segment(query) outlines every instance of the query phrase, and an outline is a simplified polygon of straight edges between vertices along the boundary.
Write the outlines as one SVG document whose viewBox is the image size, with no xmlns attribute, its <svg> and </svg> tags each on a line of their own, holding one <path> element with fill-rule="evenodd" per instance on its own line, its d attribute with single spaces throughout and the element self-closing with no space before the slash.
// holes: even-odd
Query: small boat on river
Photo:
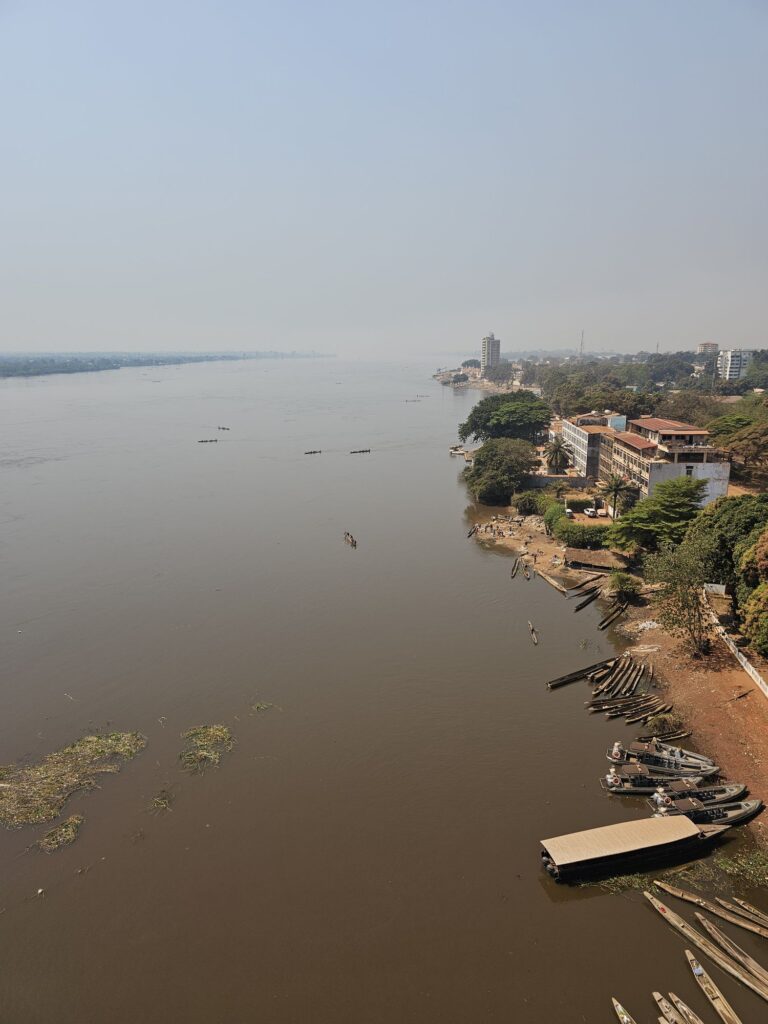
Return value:
<svg viewBox="0 0 768 1024">
<path fill-rule="evenodd" d="M 684 1024 L 704 1024 L 700 1017 L 682 1000 L 675 994 L 675 993 L 669 992 L 670 998 Z"/>
<path fill-rule="evenodd" d="M 612 875 L 647 869 L 651 863 L 668 862 L 697 855 L 704 846 L 727 831 L 729 826 L 711 825 L 698 825 L 683 815 L 652 818 L 629 821 L 542 840 L 541 860 L 545 869 L 557 882 L 577 880 L 593 875 Z"/>
<path fill-rule="evenodd" d="M 726 824 L 730 826 L 742 824 L 759 813 L 763 806 L 762 800 L 755 799 L 725 803 L 711 803 L 707 804 L 694 797 L 687 797 L 682 799 L 673 800 L 669 806 L 659 807 L 654 813 L 654 817 L 665 817 L 669 815 L 685 815 L 694 822 L 700 824 L 707 823 Z"/>
<path fill-rule="evenodd" d="M 741 1020 L 730 1005 L 699 962 L 688 949 L 684 951 L 694 977 L 702 991 L 724 1024 L 742 1024 Z"/>
<path fill-rule="evenodd" d="M 678 781 L 690 783 L 693 789 L 697 790 L 705 781 L 704 775 L 692 776 L 686 776 L 683 780 L 679 776 L 665 775 L 660 771 L 641 764 L 624 764 L 612 768 L 607 775 L 600 780 L 602 788 L 612 793 L 635 796 L 652 795 L 660 785 L 668 788 Z"/>
<path fill-rule="evenodd" d="M 621 1024 L 636 1024 L 635 1020 L 615 998 L 612 999 L 614 1010 Z"/>
<path fill-rule="evenodd" d="M 711 765 L 715 762 L 710 758 L 702 754 L 678 747 L 671 744 L 662 742 L 652 737 L 646 744 L 653 748 L 663 755 L 676 757 L 681 756 L 686 759 L 691 760 L 699 760 Z"/>
<path fill-rule="evenodd" d="M 677 776 L 700 774 L 705 776 L 718 773 L 719 767 L 703 761 L 701 759 L 671 756 L 659 753 L 652 744 L 634 742 L 625 747 L 618 741 L 606 753 L 608 760 L 614 763 L 640 763 L 652 770 L 661 770 L 670 775 Z"/>
<path fill-rule="evenodd" d="M 658 788 L 663 790 L 664 803 L 668 808 L 670 813 L 681 813 L 673 809 L 684 799 L 688 798 L 697 800 L 706 806 L 729 804 L 740 800 L 746 793 L 747 787 L 740 783 L 724 783 L 720 785 L 704 786 L 693 785 L 691 779 L 678 779 L 671 782 L 660 784 Z M 647 804 L 655 811 L 660 808 L 655 800 L 648 800 Z"/>
</svg>

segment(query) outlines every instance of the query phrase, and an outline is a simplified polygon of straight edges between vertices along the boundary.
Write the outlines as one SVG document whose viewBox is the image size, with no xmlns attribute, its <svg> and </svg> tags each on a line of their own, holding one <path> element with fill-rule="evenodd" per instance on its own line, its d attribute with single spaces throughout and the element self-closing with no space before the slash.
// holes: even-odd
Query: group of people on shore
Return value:
<svg viewBox="0 0 768 1024">
<path fill-rule="evenodd" d="M 357 546 L 357 541 L 349 531 L 344 531 L 344 539 L 351 547 L 356 548 Z"/>
</svg>

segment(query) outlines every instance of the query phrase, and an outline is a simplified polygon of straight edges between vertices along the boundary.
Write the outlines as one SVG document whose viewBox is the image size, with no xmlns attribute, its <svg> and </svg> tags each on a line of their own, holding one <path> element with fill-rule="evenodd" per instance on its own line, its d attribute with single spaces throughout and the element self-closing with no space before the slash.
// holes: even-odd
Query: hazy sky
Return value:
<svg viewBox="0 0 768 1024">
<path fill-rule="evenodd" d="M 768 0 L 567 0 L 478 0 L 282 1 L 206 0 L 0 0 L 0 349 L 315 349 L 347 355 L 471 350 L 492 329 L 506 348 L 573 346 L 584 327 L 587 349 L 683 348 L 701 340 L 768 348 Z"/>
</svg>

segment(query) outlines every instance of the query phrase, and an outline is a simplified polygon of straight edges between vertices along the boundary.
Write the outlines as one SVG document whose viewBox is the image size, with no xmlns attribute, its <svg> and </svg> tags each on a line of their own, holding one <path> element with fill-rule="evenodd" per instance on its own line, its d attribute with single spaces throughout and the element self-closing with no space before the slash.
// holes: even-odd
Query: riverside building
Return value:
<svg viewBox="0 0 768 1024">
<path fill-rule="evenodd" d="M 623 430 L 626 425 L 626 417 L 607 409 L 602 415 L 596 411 L 562 420 L 562 437 L 571 457 L 573 465 L 579 475 L 585 477 L 597 478 L 599 474 L 601 435 L 611 434 L 618 430 Z"/>
<path fill-rule="evenodd" d="M 481 348 L 481 375 L 485 374 L 487 368 L 492 368 L 497 366 L 500 361 L 500 339 L 496 338 L 492 331 L 488 336 L 482 339 Z"/>
<path fill-rule="evenodd" d="M 650 416 L 644 416 L 629 422 L 627 430 L 614 433 L 601 454 L 600 463 L 601 478 L 605 479 L 613 474 L 625 477 L 639 488 L 641 497 L 649 497 L 658 483 L 680 477 L 686 477 L 708 481 L 702 504 L 705 505 L 727 494 L 730 472 L 730 457 L 728 453 L 710 444 L 708 430 L 684 423 Z"/>
</svg>

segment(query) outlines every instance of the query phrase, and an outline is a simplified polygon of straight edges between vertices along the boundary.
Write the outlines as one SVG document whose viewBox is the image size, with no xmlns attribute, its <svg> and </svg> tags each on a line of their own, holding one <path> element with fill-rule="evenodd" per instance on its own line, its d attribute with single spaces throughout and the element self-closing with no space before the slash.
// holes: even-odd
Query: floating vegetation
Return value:
<svg viewBox="0 0 768 1024">
<path fill-rule="evenodd" d="M 0 825 L 10 828 L 52 820 L 59 815 L 68 798 L 75 792 L 95 788 L 97 774 L 119 772 L 118 759 L 131 759 L 146 746 L 146 738 L 137 733 L 109 733 L 111 734 L 85 736 L 70 746 L 46 756 L 41 763 L 22 767 L 6 766 L 3 772 L 3 781 L 0 785 Z"/>
<path fill-rule="evenodd" d="M 581 887 L 598 887 L 609 893 L 618 894 L 631 890 L 642 891 L 648 889 L 651 883 L 651 876 L 643 873 L 630 874 L 613 876 L 596 881 L 581 882 Z"/>
<path fill-rule="evenodd" d="M 182 738 L 189 741 L 190 745 L 180 753 L 180 759 L 184 768 L 190 772 L 197 773 L 204 771 L 206 767 L 219 765 L 222 753 L 231 750 L 234 742 L 230 730 L 225 726 L 216 724 L 197 726 L 182 734 Z"/>
<path fill-rule="evenodd" d="M 768 886 L 768 853 L 761 850 L 738 853 L 731 856 L 720 854 L 715 855 L 714 862 L 716 867 L 731 878 L 745 882 L 754 887 L 763 887 Z"/>
<path fill-rule="evenodd" d="M 161 789 L 153 798 L 149 807 L 151 813 L 160 813 L 171 810 L 171 806 L 174 798 L 172 792 L 167 789 Z"/>
<path fill-rule="evenodd" d="M 274 707 L 272 703 L 257 702 L 251 705 L 250 710 L 252 714 L 256 714 Z"/>
<path fill-rule="evenodd" d="M 83 815 L 73 815 L 57 826 L 48 831 L 37 843 L 38 847 L 46 853 L 51 853 L 60 848 L 69 845 L 74 842 L 84 821 Z"/>
</svg>

